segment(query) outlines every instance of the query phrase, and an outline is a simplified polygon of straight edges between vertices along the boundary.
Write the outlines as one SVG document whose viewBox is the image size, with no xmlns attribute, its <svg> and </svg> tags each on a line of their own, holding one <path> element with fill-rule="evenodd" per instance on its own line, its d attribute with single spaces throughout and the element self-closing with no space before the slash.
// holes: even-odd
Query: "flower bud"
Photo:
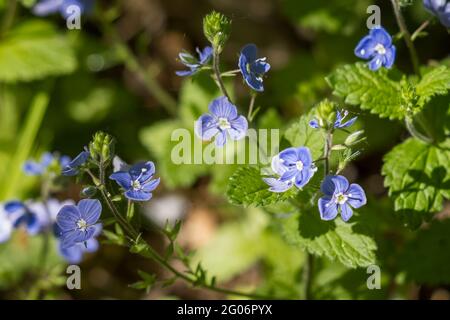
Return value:
<svg viewBox="0 0 450 320">
<path fill-rule="evenodd" d="M 323 125 L 320 126 L 327 127 L 333 123 L 334 123 L 335 116 L 336 104 L 332 102 L 327 99 L 325 99 L 318 104 L 316 108 L 316 113 L 318 121 Z"/>
<path fill-rule="evenodd" d="M 345 145 L 350 146 L 354 145 L 359 143 L 365 139 L 365 138 L 364 136 L 363 138 L 364 130 L 360 130 L 351 134 L 347 137 L 345 141 Z"/>
<path fill-rule="evenodd" d="M 87 186 L 83 188 L 81 192 L 81 196 L 84 197 L 90 198 L 94 196 L 96 194 L 97 190 L 97 188 L 93 186 Z"/>
<path fill-rule="evenodd" d="M 215 49 L 220 53 L 222 50 L 231 32 L 231 20 L 224 15 L 218 12 L 214 11 L 204 17 L 203 22 L 203 28 L 205 36 Z"/>
<path fill-rule="evenodd" d="M 103 162 L 104 163 L 110 161 L 114 156 L 114 146 L 115 142 L 113 136 L 100 131 L 94 134 L 93 140 L 89 143 L 89 150 L 92 158 L 99 162 Z"/>
</svg>

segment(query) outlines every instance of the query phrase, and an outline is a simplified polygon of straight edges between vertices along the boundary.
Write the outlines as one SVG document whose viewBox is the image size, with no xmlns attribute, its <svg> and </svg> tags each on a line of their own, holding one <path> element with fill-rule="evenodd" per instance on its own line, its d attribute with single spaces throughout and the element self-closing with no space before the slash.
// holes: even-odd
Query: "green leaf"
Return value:
<svg viewBox="0 0 450 320">
<path fill-rule="evenodd" d="M 365 64 L 359 63 L 351 65 L 345 65 L 337 69 L 330 75 L 326 79 L 333 90 L 333 94 L 344 99 L 345 103 L 356 106 L 360 105 L 361 109 L 370 111 L 372 113 L 377 114 L 381 117 L 387 117 L 391 119 L 402 119 L 406 114 L 407 108 L 401 94 L 402 88 L 399 82 L 394 81 L 389 78 L 386 69 L 381 69 L 376 72 L 369 70 Z"/>
<path fill-rule="evenodd" d="M 450 152 L 448 148 L 425 144 L 412 137 L 401 144 L 397 146 L 385 156 L 382 173 L 385 177 L 385 186 L 389 188 L 389 195 L 395 199 L 395 210 L 400 211 L 404 217 L 404 222 L 412 227 L 418 227 L 424 218 L 428 218 L 426 214 L 441 211 L 444 198 L 450 198 L 450 173 L 447 166 L 450 162 Z"/>
<path fill-rule="evenodd" d="M 77 63 L 74 53 L 67 40 L 58 34 L 53 26 L 49 23 L 38 20 L 33 20 L 25 22 L 9 32 L 0 42 L 0 81 L 8 82 L 25 81 L 30 81 L 40 79 L 51 76 L 66 74 L 74 71 L 77 65 Z"/>
<path fill-rule="evenodd" d="M 346 223 L 339 219 L 328 222 L 320 220 L 319 212 L 312 211 L 305 213 L 295 213 L 286 218 L 280 218 L 279 222 L 281 226 L 283 235 L 290 244 L 300 247 L 315 255 L 324 256 L 332 260 L 336 260 L 345 265 L 352 268 L 360 267 L 364 267 L 375 263 L 376 259 L 375 252 L 377 248 L 375 241 L 363 231 L 362 233 L 363 228 L 359 228 L 357 233 L 356 223 Z"/>
<path fill-rule="evenodd" d="M 268 190 L 269 186 L 262 180 L 263 178 L 258 168 L 246 166 L 244 167 L 240 167 L 232 176 L 229 183 L 227 193 L 228 198 L 231 203 L 239 205 L 250 206 L 256 207 L 269 205 L 284 201 L 295 196 L 298 190 L 294 187 L 288 191 L 283 193 L 275 193 Z"/>
<path fill-rule="evenodd" d="M 450 263 L 450 232 L 450 221 L 440 221 L 434 220 L 430 227 L 426 229 L 420 230 L 415 238 L 406 244 L 404 251 L 399 260 L 400 268 L 406 272 L 406 278 L 420 284 L 423 283 L 431 285 L 439 285 L 450 284 L 450 274 L 448 270 Z"/>
<path fill-rule="evenodd" d="M 311 152 L 313 159 L 319 158 L 323 152 L 324 141 L 324 137 L 321 130 L 315 129 L 309 126 L 309 122 L 314 118 L 314 109 L 309 112 L 301 116 L 299 120 L 292 124 L 285 132 L 284 136 L 293 147 L 298 147 L 305 146 L 309 148 Z"/>
<path fill-rule="evenodd" d="M 416 86 L 416 93 L 419 97 L 418 104 L 420 106 L 424 106 L 433 96 L 438 95 L 445 95 L 450 89 L 450 69 L 444 65 L 439 67 L 435 68 L 425 74 L 420 81 Z"/>
</svg>

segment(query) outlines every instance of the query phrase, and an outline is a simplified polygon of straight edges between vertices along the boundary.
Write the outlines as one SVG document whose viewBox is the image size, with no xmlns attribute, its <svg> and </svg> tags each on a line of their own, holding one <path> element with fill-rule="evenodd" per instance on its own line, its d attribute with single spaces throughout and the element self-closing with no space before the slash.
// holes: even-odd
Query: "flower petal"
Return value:
<svg viewBox="0 0 450 320">
<path fill-rule="evenodd" d="M 109 179 L 116 181 L 121 187 L 125 189 L 129 189 L 131 185 L 132 181 L 130 174 L 127 172 L 122 171 L 118 171 L 110 175 Z"/>
<path fill-rule="evenodd" d="M 375 71 L 379 69 L 382 66 L 383 62 L 383 56 L 378 54 L 373 57 L 373 58 L 368 64 L 370 70 Z"/>
<path fill-rule="evenodd" d="M 353 213 L 353 211 L 351 207 L 346 203 L 345 203 L 341 205 L 340 206 L 341 210 L 341 214 L 342 220 L 346 222 L 352 217 Z"/>
<path fill-rule="evenodd" d="M 384 46 L 386 49 L 386 47 L 390 47 L 392 43 L 392 39 L 388 32 L 383 28 L 383 27 L 379 26 L 378 27 L 372 28 L 370 32 L 370 35 L 375 42 L 376 44 L 380 44 Z"/>
<path fill-rule="evenodd" d="M 297 160 L 300 160 L 303 164 L 304 167 L 310 167 L 312 163 L 312 159 L 311 154 L 309 148 L 305 147 L 299 147 L 301 148 L 297 148 Z"/>
<path fill-rule="evenodd" d="M 77 206 L 82 218 L 89 224 L 87 225 L 93 225 L 97 222 L 100 217 L 102 209 L 102 207 L 100 201 L 96 199 L 82 199 L 84 200 L 80 200 Z"/>
<path fill-rule="evenodd" d="M 60 228 L 63 232 L 76 229 L 77 227 L 77 222 L 81 217 L 81 215 L 79 211 L 77 206 L 73 205 L 67 205 L 63 207 L 62 207 L 58 214 L 57 213 L 56 222 Z"/>
<path fill-rule="evenodd" d="M 213 116 L 208 114 L 204 114 L 196 121 L 195 128 L 195 132 L 198 137 L 203 140 L 210 140 L 219 132 L 217 118 Z"/>
<path fill-rule="evenodd" d="M 280 193 L 284 192 L 290 189 L 293 185 L 292 181 L 282 181 L 278 179 L 272 178 L 263 178 L 263 181 L 270 186 L 269 191 L 273 192 Z"/>
<path fill-rule="evenodd" d="M 142 182 L 146 181 L 152 177 L 154 175 L 155 171 L 155 166 L 153 162 L 152 161 L 149 161 L 145 162 L 140 162 L 132 166 L 129 171 L 132 180 L 140 179 L 138 181 Z"/>
<path fill-rule="evenodd" d="M 252 44 L 249 44 L 245 45 L 241 51 L 241 55 L 245 56 L 247 63 L 251 63 L 255 61 L 257 58 L 257 54 L 258 50 L 256 45 L 251 43 Z"/>
<path fill-rule="evenodd" d="M 354 124 L 354 123 L 357 119 L 357 117 L 354 117 L 349 120 L 339 125 L 339 128 L 346 128 Z"/>
<path fill-rule="evenodd" d="M 335 176 L 329 175 L 325 177 L 321 184 L 321 192 L 325 194 L 326 196 L 330 197 L 334 196 L 333 195 L 336 187 L 333 181 L 333 177 Z"/>
<path fill-rule="evenodd" d="M 246 118 L 243 116 L 239 116 L 239 117 L 235 119 L 230 121 L 231 128 L 227 130 L 232 140 L 239 140 L 245 137 L 247 132 L 248 127 L 248 123 Z"/>
<path fill-rule="evenodd" d="M 156 189 L 160 182 L 160 178 L 156 178 L 158 179 L 150 180 L 145 184 L 143 185 L 142 190 L 146 192 L 150 192 Z"/>
<path fill-rule="evenodd" d="M 323 197 L 318 200 L 318 205 L 321 219 L 327 221 L 335 219 L 338 213 L 338 209 L 336 204 L 333 202 L 331 198 L 327 197 Z"/>
<path fill-rule="evenodd" d="M 223 147 L 226 143 L 227 138 L 226 135 L 226 131 L 221 131 L 216 135 L 215 140 L 215 145 L 218 147 Z"/>
<path fill-rule="evenodd" d="M 298 155 L 297 148 L 291 147 L 280 152 L 279 157 L 283 162 L 284 165 L 287 166 L 295 165 L 295 164 L 299 159 L 298 160 Z"/>
<path fill-rule="evenodd" d="M 371 36 L 364 36 L 360 41 L 356 47 L 354 51 L 354 53 L 357 57 L 365 59 L 368 59 L 372 57 L 375 51 L 375 47 L 377 43 L 375 41 Z"/>
<path fill-rule="evenodd" d="M 385 58 L 384 66 L 387 68 L 391 68 L 393 65 L 395 61 L 396 53 L 396 48 L 393 44 L 391 47 L 386 48 L 386 52 L 384 56 Z"/>
<path fill-rule="evenodd" d="M 230 102 L 227 97 L 223 96 L 213 100 L 210 104 L 209 107 L 210 112 L 215 116 L 219 118 L 225 118 L 231 120 L 237 118 L 238 114 L 237 113 L 237 108 L 231 103 Z"/>
<path fill-rule="evenodd" d="M 345 193 L 347 190 L 349 186 L 349 182 L 348 181 L 345 177 L 340 175 L 337 175 L 332 177 L 332 180 L 335 186 L 335 193 Z"/>
<path fill-rule="evenodd" d="M 152 198 L 152 194 L 150 193 L 139 190 L 135 190 L 131 189 L 132 190 L 129 190 L 124 193 L 125 197 L 131 200 L 136 201 L 148 201 Z"/>
<path fill-rule="evenodd" d="M 356 209 L 366 204 L 367 202 L 366 196 L 364 191 L 360 185 L 354 183 L 352 184 L 351 184 L 347 192 L 348 200 L 347 202 L 354 208 Z"/>
<path fill-rule="evenodd" d="M 63 247 L 63 244 L 61 240 L 58 245 L 58 250 L 60 254 L 64 259 L 67 262 L 71 264 L 79 264 L 82 260 L 83 254 L 83 250 L 80 244 L 76 244 L 72 246 L 68 247 Z"/>
</svg>

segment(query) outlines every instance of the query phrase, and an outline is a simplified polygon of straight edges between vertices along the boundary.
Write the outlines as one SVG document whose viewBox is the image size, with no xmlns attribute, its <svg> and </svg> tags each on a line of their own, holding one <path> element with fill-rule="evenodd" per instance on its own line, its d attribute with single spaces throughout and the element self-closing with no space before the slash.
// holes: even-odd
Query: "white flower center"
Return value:
<svg viewBox="0 0 450 320">
<path fill-rule="evenodd" d="M 138 190 L 141 189 L 141 185 L 139 181 L 137 180 L 135 180 L 131 182 L 131 186 L 134 190 Z"/>
<path fill-rule="evenodd" d="M 342 205 L 343 204 L 348 200 L 348 196 L 342 193 L 338 193 L 336 196 L 335 203 L 338 204 Z"/>
<path fill-rule="evenodd" d="M 299 160 L 299 162 L 298 160 L 295 164 L 298 171 L 299 169 L 299 171 L 303 170 L 304 166 L 303 162 Z"/>
<path fill-rule="evenodd" d="M 221 117 L 220 119 L 219 117 L 219 122 L 218 124 L 220 128 L 220 129 L 224 130 L 226 129 L 230 129 L 231 127 L 230 123 L 227 118 L 225 118 Z"/>
<path fill-rule="evenodd" d="M 385 47 L 381 44 L 377 44 L 374 49 L 378 54 L 384 55 L 386 52 L 386 51 Z"/>
<path fill-rule="evenodd" d="M 87 222 L 83 219 L 79 219 L 81 220 L 78 220 L 76 224 L 77 224 L 78 229 L 79 229 L 84 232 L 84 230 L 85 232 L 88 226 Z"/>
</svg>

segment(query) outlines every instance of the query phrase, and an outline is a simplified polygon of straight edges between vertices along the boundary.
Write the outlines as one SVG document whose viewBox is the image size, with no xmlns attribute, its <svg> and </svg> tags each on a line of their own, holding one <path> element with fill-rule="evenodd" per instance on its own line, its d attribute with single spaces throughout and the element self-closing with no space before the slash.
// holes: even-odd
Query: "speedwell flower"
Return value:
<svg viewBox="0 0 450 320">
<path fill-rule="evenodd" d="M 227 140 L 227 134 L 233 140 L 239 140 L 245 137 L 248 127 L 247 119 L 243 115 L 238 115 L 236 106 L 235 106 L 225 97 L 221 97 L 212 101 L 209 106 L 210 113 L 202 115 L 196 122 L 195 127 L 195 132 L 198 137 L 203 140 L 211 140 L 214 136 L 216 146 L 221 147 L 225 145 Z"/>
<path fill-rule="evenodd" d="M 336 118 L 334 123 L 333 124 L 333 128 L 337 129 L 341 128 L 346 128 L 354 124 L 354 123 L 357 119 L 357 117 L 354 117 L 350 119 L 343 123 L 343 121 L 348 115 L 349 114 L 347 110 L 342 110 L 342 112 L 338 110 L 336 112 Z M 318 120 L 316 117 L 309 122 L 309 126 L 313 128 L 319 128 L 324 127 L 324 125 L 323 120 Z"/>
<path fill-rule="evenodd" d="M 95 199 L 84 199 L 79 201 L 77 205 L 67 205 L 62 208 L 57 215 L 56 220 L 60 232 L 61 242 L 61 248 L 64 249 L 70 248 L 78 243 L 83 243 L 94 237 L 95 234 L 98 227 L 96 225 L 100 216 L 102 209 L 100 201 Z"/>
<path fill-rule="evenodd" d="M 334 176 L 330 175 L 325 178 L 321 186 L 321 190 L 325 195 L 318 200 L 318 204 L 320 215 L 322 220 L 333 220 L 338 214 L 340 212 L 343 221 L 348 221 L 353 214 L 352 207 L 356 209 L 366 204 L 366 196 L 364 191 L 360 185 L 354 183 L 349 185 L 348 181 L 344 176 L 338 175 Z"/>
<path fill-rule="evenodd" d="M 266 62 L 266 58 L 257 58 L 257 49 L 256 45 L 252 44 L 247 44 L 242 50 L 239 59 L 239 68 L 247 84 L 253 89 L 259 92 L 264 91 L 263 82 L 263 78 L 264 74 L 270 70 L 270 64 Z"/>
<path fill-rule="evenodd" d="M 38 16 L 45 16 L 53 14 L 58 12 L 65 18 L 67 18 L 69 14 L 68 9 L 69 7 L 74 5 L 79 8 L 81 13 L 83 13 L 91 9 L 93 4 L 94 0 L 40 0 L 32 9 L 33 13 Z"/>
<path fill-rule="evenodd" d="M 187 52 L 180 52 L 179 56 L 181 63 L 190 69 L 190 70 L 177 71 L 176 74 L 179 76 L 188 76 L 192 75 L 198 71 L 204 66 L 207 65 L 213 55 L 213 51 L 212 47 L 208 46 L 201 50 L 196 48 L 197 53 L 199 57 L 197 60 L 194 56 Z"/>
<path fill-rule="evenodd" d="M 363 59 L 370 60 L 368 64 L 370 70 L 374 71 L 378 69 L 383 66 L 387 68 L 391 68 L 395 60 L 396 54 L 396 47 L 392 43 L 392 39 L 388 32 L 382 27 L 378 26 L 371 29 L 369 35 L 368 35 L 361 39 L 354 51 L 356 56 Z"/>
<path fill-rule="evenodd" d="M 156 189 L 160 182 L 160 179 L 152 179 L 155 172 L 155 167 L 152 161 L 143 162 L 133 165 L 128 171 L 120 171 L 113 173 L 110 177 L 110 179 L 114 180 L 125 190 L 124 194 L 126 198 L 136 201 L 149 201 L 152 197 L 152 191 Z"/>
<path fill-rule="evenodd" d="M 292 147 L 284 150 L 274 157 L 272 159 L 272 170 L 280 177 L 276 178 L 264 178 L 263 180 L 270 186 L 269 190 L 273 192 L 284 192 L 291 188 L 294 185 L 299 188 L 303 187 L 310 181 L 316 170 L 316 168 L 313 163 L 309 149 L 305 147 L 296 148 Z"/>
<path fill-rule="evenodd" d="M 436 16 L 445 27 L 450 28 L 450 1 L 446 0 L 424 0 L 423 3 L 426 9 L 431 13 Z"/>
<path fill-rule="evenodd" d="M 93 226 L 95 227 L 95 231 L 92 238 L 89 239 L 83 243 L 77 243 L 70 247 L 63 247 L 61 240 L 57 243 L 58 247 L 58 252 L 68 263 L 73 264 L 77 264 L 81 262 L 83 258 L 84 253 L 92 253 L 97 251 L 99 247 L 99 243 L 96 238 L 100 235 L 102 228 L 102 224 L 97 224 Z"/>
<path fill-rule="evenodd" d="M 69 156 L 62 156 L 58 159 L 50 152 L 45 152 L 41 157 L 40 161 L 30 160 L 26 161 L 23 167 L 25 174 L 32 176 L 39 176 L 44 174 L 53 161 L 58 160 L 59 164 L 62 169 L 69 164 L 71 160 Z"/>
<path fill-rule="evenodd" d="M 79 170 L 79 169 L 88 159 L 90 155 L 91 154 L 87 151 L 82 151 L 82 152 L 66 165 L 62 170 L 62 175 L 67 176 L 74 176 L 78 174 Z"/>
<path fill-rule="evenodd" d="M 24 227 L 30 235 L 34 235 L 40 232 L 41 228 L 41 222 L 38 215 L 28 206 L 24 202 L 14 200 L 5 203 L 4 208 L 7 214 L 8 218 L 11 222 L 14 228 Z"/>
</svg>

